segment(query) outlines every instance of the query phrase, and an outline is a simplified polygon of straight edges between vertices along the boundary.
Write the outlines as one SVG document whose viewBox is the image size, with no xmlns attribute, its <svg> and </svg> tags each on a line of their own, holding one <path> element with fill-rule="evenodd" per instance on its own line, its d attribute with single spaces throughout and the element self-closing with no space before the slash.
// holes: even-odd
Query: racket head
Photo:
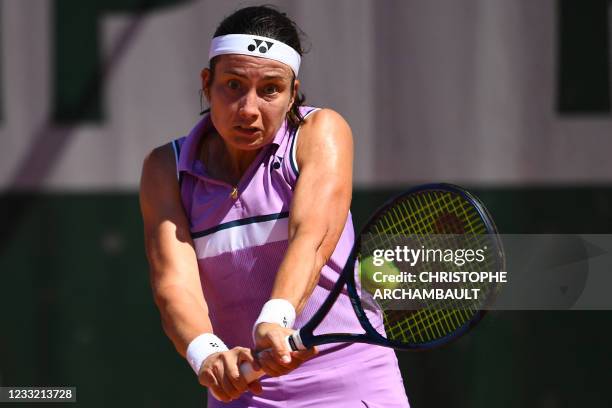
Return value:
<svg viewBox="0 0 612 408">
<path fill-rule="evenodd" d="M 367 241 L 372 234 L 381 236 L 434 235 L 443 239 L 450 236 L 472 239 L 472 243 L 486 243 L 488 247 L 486 265 L 492 271 L 505 271 L 505 257 L 495 224 L 487 209 L 475 196 L 459 186 L 448 184 L 427 184 L 416 187 L 389 200 L 369 219 L 355 243 L 351 257 L 362 260 L 372 253 Z M 449 304 L 449 308 L 424 308 L 412 310 L 388 309 L 376 301 L 374 307 L 361 278 L 360 269 L 347 264 L 343 273 L 351 303 L 364 330 L 365 334 L 351 340 L 378 344 L 402 350 L 423 350 L 438 347 L 460 337 L 478 323 L 486 313 L 484 307 L 494 301 L 497 285 L 487 285 L 487 294 L 478 304 L 456 308 Z"/>
</svg>

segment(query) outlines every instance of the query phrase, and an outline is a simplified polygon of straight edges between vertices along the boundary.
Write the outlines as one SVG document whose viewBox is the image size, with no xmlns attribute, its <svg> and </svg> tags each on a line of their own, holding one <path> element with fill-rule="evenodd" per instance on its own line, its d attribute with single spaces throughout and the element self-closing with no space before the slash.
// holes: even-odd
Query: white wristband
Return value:
<svg viewBox="0 0 612 408">
<path fill-rule="evenodd" d="M 296 315 L 295 309 L 291 303 L 284 299 L 271 299 L 264 304 L 259 316 L 253 326 L 253 335 L 258 324 L 263 322 L 270 323 L 275 323 L 286 328 L 292 328 L 295 321 Z"/>
<path fill-rule="evenodd" d="M 189 364 L 197 375 L 199 376 L 201 366 L 205 359 L 212 354 L 219 352 L 227 351 L 228 349 L 222 340 L 212 333 L 203 333 L 191 341 L 187 348 L 186 357 Z"/>
</svg>

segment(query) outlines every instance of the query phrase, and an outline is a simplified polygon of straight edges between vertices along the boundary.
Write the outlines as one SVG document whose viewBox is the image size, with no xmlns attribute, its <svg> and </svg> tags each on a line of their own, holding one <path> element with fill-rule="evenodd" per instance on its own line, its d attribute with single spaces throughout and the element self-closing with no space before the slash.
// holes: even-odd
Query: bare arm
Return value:
<svg viewBox="0 0 612 408">
<path fill-rule="evenodd" d="M 277 273 L 271 295 L 271 299 L 286 299 L 293 305 L 298 313 L 303 309 L 319 279 L 321 269 L 331 256 L 344 228 L 349 210 L 352 191 L 352 163 L 353 149 L 351 129 L 340 115 L 330 110 L 323 110 L 312 114 L 300 130 L 297 149 L 297 157 L 300 174 L 293 197 L 289 220 L 289 246 Z M 264 370 L 271 375 L 282 375 L 295 368 L 304 361 L 316 354 L 316 349 L 289 353 L 285 345 L 284 338 L 292 331 L 272 323 L 259 323 L 255 332 L 257 350 L 273 347 L 274 351 L 260 354 L 260 362 Z"/>
<path fill-rule="evenodd" d="M 300 174 L 293 198 L 289 221 L 289 247 L 277 274 L 271 297 L 287 299 L 295 306 L 298 313 L 302 310 L 318 281 L 321 270 L 332 254 L 344 228 L 350 206 L 352 190 L 352 163 L 353 149 L 351 129 L 340 115 L 333 111 L 325 109 L 314 113 L 300 130 L 297 149 L 297 157 Z"/>
<path fill-rule="evenodd" d="M 203 332 L 212 332 L 207 307 L 201 289 L 196 256 L 190 234 L 188 222 L 181 204 L 173 153 L 171 145 L 165 145 L 154 150 L 146 157 L 143 165 L 140 189 L 140 202 L 144 225 L 145 246 L 150 268 L 150 280 L 155 302 L 160 311 L 163 329 L 179 353 L 184 357 L 188 343 Z"/>
</svg>

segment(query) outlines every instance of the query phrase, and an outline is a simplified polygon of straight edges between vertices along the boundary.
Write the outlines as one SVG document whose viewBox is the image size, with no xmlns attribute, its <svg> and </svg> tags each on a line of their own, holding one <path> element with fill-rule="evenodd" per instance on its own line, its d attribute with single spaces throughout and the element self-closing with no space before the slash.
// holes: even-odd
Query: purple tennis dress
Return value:
<svg viewBox="0 0 612 408">
<path fill-rule="evenodd" d="M 276 274 L 288 246 L 288 219 L 292 197 L 299 173 L 295 158 L 296 142 L 299 131 L 292 132 L 283 124 L 270 144 L 264 147 L 242 177 L 238 185 L 234 186 L 209 177 L 205 167 L 198 157 L 201 136 L 213 127 L 207 114 L 193 129 L 188 136 L 173 141 L 182 201 L 188 219 L 197 256 L 202 288 L 215 334 L 231 348 L 236 346 L 253 347 L 251 335 L 252 326 L 270 295 Z M 262 377 L 263 393 L 259 396 L 246 391 L 239 399 L 226 404 L 216 400 L 209 392 L 208 407 L 296 408 L 317 407 L 360 408 L 409 408 L 395 354 L 391 349 L 359 343 L 347 344 L 319 345 L 319 354 L 290 373 L 276 378 Z M 295 328 L 303 326 L 324 301 L 341 272 L 353 244 L 354 236 L 352 221 L 349 213 L 343 232 L 332 256 L 322 269 L 319 281 L 307 304 L 296 320 Z M 316 332 L 363 332 L 353 311 L 347 295 L 342 293 Z M 302 114 L 306 116 L 317 109 L 302 107 Z"/>
</svg>

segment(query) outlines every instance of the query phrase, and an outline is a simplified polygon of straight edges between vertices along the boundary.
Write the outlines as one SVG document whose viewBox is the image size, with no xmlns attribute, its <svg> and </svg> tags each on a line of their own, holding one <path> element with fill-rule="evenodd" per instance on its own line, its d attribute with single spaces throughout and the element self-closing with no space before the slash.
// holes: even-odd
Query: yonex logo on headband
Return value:
<svg viewBox="0 0 612 408">
<path fill-rule="evenodd" d="M 249 51 L 253 52 L 257 49 L 260 53 L 265 53 L 274 45 L 273 43 L 269 41 L 265 41 L 254 38 L 254 40 L 253 38 L 254 44 L 250 44 L 247 48 Z M 265 43 L 265 46 L 264 46 L 260 44 Z"/>
<path fill-rule="evenodd" d="M 275 60 L 290 66 L 297 78 L 301 60 L 300 54 L 292 47 L 280 41 L 271 38 L 248 34 L 229 34 L 212 38 L 209 54 L 209 60 L 219 55 L 230 54 L 239 54 L 265 58 Z"/>
</svg>

